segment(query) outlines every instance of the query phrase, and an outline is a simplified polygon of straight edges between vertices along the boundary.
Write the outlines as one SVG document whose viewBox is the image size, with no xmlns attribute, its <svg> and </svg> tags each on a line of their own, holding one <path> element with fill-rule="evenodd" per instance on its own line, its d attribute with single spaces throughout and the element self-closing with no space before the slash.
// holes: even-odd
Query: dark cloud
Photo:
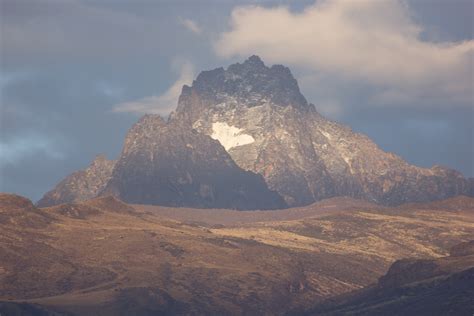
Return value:
<svg viewBox="0 0 474 316">
<path fill-rule="evenodd" d="M 136 118 L 131 116 L 117 115 L 111 112 L 111 108 L 117 101 L 117 97 L 110 92 L 110 88 L 104 89 L 104 82 L 109 82 L 110 86 L 122 86 L 121 82 L 114 82 L 112 73 L 104 80 L 104 72 L 98 74 L 82 70 L 78 67 L 50 68 L 38 70 L 27 77 L 6 84 L 2 89 L 2 98 L 0 150 L 4 162 L 0 164 L 2 180 L 2 191 L 16 191 L 27 195 L 35 199 L 39 197 L 38 192 L 45 191 L 66 174 L 81 166 L 86 165 L 98 152 L 103 152 L 114 158 L 120 150 L 126 132 Z M 30 168 L 48 168 L 52 166 L 42 177 L 43 185 L 33 191 L 23 191 L 32 184 L 19 185 L 20 179 L 38 172 Z M 140 94 L 144 91 L 128 92 L 135 87 L 128 86 L 125 90 L 128 94 Z M 14 181 L 10 177 L 15 172 L 19 172 Z M 36 159 L 36 164 L 31 163 Z"/>
<path fill-rule="evenodd" d="M 471 0 L 456 0 L 452 1 L 438 0 L 433 0 L 429 1 L 423 0 L 408 0 L 407 2 L 414 16 L 418 23 L 424 26 L 426 30 L 422 35 L 422 38 L 433 41 L 460 41 L 472 39 L 473 34 L 474 2 Z"/>
<path fill-rule="evenodd" d="M 435 165 L 441 165 L 457 169 L 467 176 L 474 176 L 474 130 L 473 126 L 474 114 L 473 109 L 465 109 L 454 111 L 447 109 L 443 111 L 422 110 L 414 108 L 408 108 L 402 111 L 398 109 L 387 109 L 358 108 L 345 114 L 340 120 L 351 125 L 353 129 L 368 135 L 384 150 L 395 153 L 409 162 L 422 167 L 431 167 Z"/>
</svg>

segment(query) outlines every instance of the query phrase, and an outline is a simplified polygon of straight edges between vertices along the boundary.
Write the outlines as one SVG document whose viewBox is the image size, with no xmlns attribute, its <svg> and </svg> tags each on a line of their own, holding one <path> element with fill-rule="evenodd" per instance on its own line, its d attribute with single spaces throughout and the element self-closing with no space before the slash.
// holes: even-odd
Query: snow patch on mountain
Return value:
<svg viewBox="0 0 474 316">
<path fill-rule="evenodd" d="M 221 144 L 227 151 L 232 148 L 253 143 L 256 140 L 250 135 L 242 133 L 245 131 L 234 126 L 231 126 L 224 122 L 214 122 L 212 125 L 212 133 L 211 138 L 218 140 Z"/>
</svg>

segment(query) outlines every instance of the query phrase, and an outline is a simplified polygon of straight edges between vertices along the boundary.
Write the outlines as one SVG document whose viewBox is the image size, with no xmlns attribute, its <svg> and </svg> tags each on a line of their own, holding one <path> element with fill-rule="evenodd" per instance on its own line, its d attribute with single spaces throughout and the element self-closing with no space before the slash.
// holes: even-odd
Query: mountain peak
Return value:
<svg viewBox="0 0 474 316">
<path fill-rule="evenodd" d="M 201 72 L 193 82 L 192 87 L 184 86 L 179 102 L 177 111 L 182 113 L 192 111 L 196 103 L 196 96 L 201 100 L 197 103 L 201 106 L 209 107 L 218 106 L 225 106 L 226 108 L 251 107 L 268 104 L 284 107 L 289 106 L 299 109 L 307 110 L 310 106 L 304 97 L 301 93 L 297 82 L 288 68 L 281 65 L 266 66 L 262 60 L 257 55 L 252 55 L 242 63 L 236 63 L 231 65 L 226 69 L 221 67 L 213 70 L 205 71 Z M 198 111 L 202 111 L 201 107 Z"/>
<path fill-rule="evenodd" d="M 268 72 L 270 68 L 265 65 L 265 64 L 260 57 L 256 55 L 253 55 L 249 57 L 242 63 L 236 63 L 229 65 L 225 72 L 228 73 L 238 74 L 243 72 L 247 72 L 264 74 Z M 223 70 L 225 69 L 221 68 L 219 68 Z"/>
<path fill-rule="evenodd" d="M 242 63 L 236 63 L 229 65 L 225 71 L 225 75 L 227 80 L 231 79 L 235 79 L 239 77 L 245 77 L 251 74 L 253 76 L 269 76 L 270 68 L 266 66 L 259 56 L 255 55 L 252 55 Z M 290 74 L 293 79 L 292 75 Z"/>
<path fill-rule="evenodd" d="M 244 61 L 244 64 L 249 65 L 260 67 L 265 67 L 265 65 L 264 63 L 259 56 L 255 55 L 253 55 L 248 58 L 248 59 Z"/>
</svg>

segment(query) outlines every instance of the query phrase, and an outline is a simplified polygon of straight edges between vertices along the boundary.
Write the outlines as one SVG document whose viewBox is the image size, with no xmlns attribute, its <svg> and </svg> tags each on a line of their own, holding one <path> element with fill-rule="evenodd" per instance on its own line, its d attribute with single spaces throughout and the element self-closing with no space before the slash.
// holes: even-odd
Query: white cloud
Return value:
<svg viewBox="0 0 474 316">
<path fill-rule="evenodd" d="M 362 81 L 377 88 L 380 95 L 375 95 L 373 100 L 378 102 L 393 103 L 409 103 L 414 100 L 427 99 L 442 99 L 472 105 L 472 82 L 474 47 L 474 40 L 455 43 L 447 42 L 427 42 L 419 39 L 423 28 L 416 23 L 409 9 L 404 2 L 395 0 L 324 0 L 307 7 L 304 11 L 295 13 L 283 6 L 268 8 L 257 6 L 236 7 L 232 12 L 229 31 L 221 33 L 214 45 L 215 50 L 218 55 L 225 58 L 257 54 L 269 62 L 300 66 L 320 75 L 338 76 L 344 80 Z"/>
<path fill-rule="evenodd" d="M 153 114 L 159 114 L 165 116 L 167 115 L 176 108 L 179 96 L 180 96 L 183 85 L 192 83 L 194 76 L 194 70 L 192 64 L 188 62 L 182 62 L 179 67 L 179 77 L 164 93 L 158 96 L 149 96 L 138 100 L 122 103 L 115 106 L 113 110 L 115 112 L 130 112 L 142 114 L 146 113 Z"/>
<path fill-rule="evenodd" d="M 179 20 L 180 24 L 187 28 L 190 31 L 198 35 L 202 33 L 202 30 L 198 24 L 194 21 L 190 19 L 181 18 L 181 17 L 177 20 Z"/>
</svg>

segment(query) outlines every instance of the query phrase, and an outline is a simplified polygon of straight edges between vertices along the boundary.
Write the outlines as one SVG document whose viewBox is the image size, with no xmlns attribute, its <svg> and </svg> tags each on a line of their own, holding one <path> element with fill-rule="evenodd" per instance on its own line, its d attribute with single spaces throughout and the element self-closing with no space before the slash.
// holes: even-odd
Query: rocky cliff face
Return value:
<svg viewBox="0 0 474 316">
<path fill-rule="evenodd" d="M 111 176 L 115 161 L 109 160 L 103 155 L 98 155 L 87 168 L 73 173 L 57 184 L 55 188 L 44 195 L 42 199 L 37 202 L 37 206 L 43 207 L 66 203 L 82 201 L 96 197 L 100 191 L 102 191 Z"/>
<path fill-rule="evenodd" d="M 440 167 L 425 169 L 410 165 L 396 155 L 384 152 L 366 136 L 353 132 L 350 128 L 326 119 L 317 112 L 315 106 L 307 102 L 300 92 L 297 83 L 288 68 L 278 65 L 268 67 L 255 55 L 241 64 L 234 64 L 225 69 L 221 68 L 201 73 L 190 87 L 184 86 L 174 118 L 191 125 L 194 129 L 219 141 L 226 149 L 234 161 L 242 168 L 262 175 L 270 188 L 281 194 L 290 206 L 303 205 L 325 198 L 340 195 L 345 195 L 390 205 L 395 205 L 410 201 L 425 201 L 444 198 L 455 195 L 468 193 L 468 181 L 456 171 Z"/>
<path fill-rule="evenodd" d="M 107 184 L 102 194 L 111 194 L 119 197 L 124 201 L 132 203 L 209 208 L 252 209 L 273 209 L 287 206 L 281 197 L 268 189 L 264 180 L 261 176 L 239 168 L 218 141 L 214 140 L 210 137 L 199 133 L 177 120 L 166 122 L 160 117 L 156 115 L 146 115 L 130 130 L 126 138 L 123 151 Z"/>
<path fill-rule="evenodd" d="M 191 86 L 184 86 L 176 110 L 167 122 L 155 116 L 145 116 L 131 130 L 127 136 L 123 152 L 111 176 L 112 163 L 92 167 L 69 176 L 39 202 L 42 206 L 94 197 L 105 188 L 104 193 L 113 193 L 128 202 L 197 207 L 226 207 L 244 209 L 307 205 L 321 199 L 337 196 L 348 196 L 388 205 L 443 199 L 460 194 L 472 195 L 474 183 L 453 170 L 437 166 L 430 169 L 413 166 L 394 154 L 384 152 L 366 136 L 352 131 L 349 127 L 326 119 L 318 113 L 315 106 L 306 101 L 289 69 L 280 65 L 266 66 L 258 56 L 252 56 L 243 63 L 200 73 Z M 286 201 L 282 204 L 269 189 L 278 193 Z"/>
</svg>

